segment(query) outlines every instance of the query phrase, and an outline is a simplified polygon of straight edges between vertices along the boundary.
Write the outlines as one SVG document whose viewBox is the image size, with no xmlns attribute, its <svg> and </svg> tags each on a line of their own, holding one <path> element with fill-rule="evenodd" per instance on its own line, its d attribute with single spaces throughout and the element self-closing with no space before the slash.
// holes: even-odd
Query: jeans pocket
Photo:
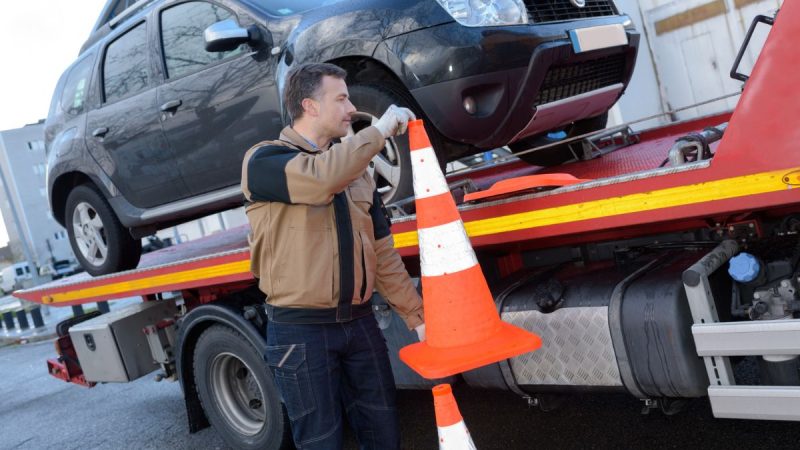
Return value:
<svg viewBox="0 0 800 450">
<path fill-rule="evenodd" d="M 314 411 L 315 405 L 313 389 L 306 359 L 305 344 L 292 344 L 290 345 L 281 345 L 267 346 L 265 359 L 271 370 L 277 386 L 282 396 L 290 420 L 297 420 Z"/>
</svg>

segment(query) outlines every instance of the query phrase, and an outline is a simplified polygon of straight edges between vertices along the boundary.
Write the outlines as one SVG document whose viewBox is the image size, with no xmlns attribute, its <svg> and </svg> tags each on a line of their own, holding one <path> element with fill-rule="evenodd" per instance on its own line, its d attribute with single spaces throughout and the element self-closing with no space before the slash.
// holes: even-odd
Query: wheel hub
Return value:
<svg viewBox="0 0 800 450">
<path fill-rule="evenodd" d="M 100 266 L 105 263 L 108 255 L 108 243 L 106 237 L 106 230 L 101 218 L 94 207 L 87 202 L 80 202 L 73 211 L 72 218 L 73 233 L 76 245 L 83 259 L 93 266 Z"/>
<path fill-rule="evenodd" d="M 264 403 L 264 392 L 251 370 L 244 362 L 232 353 L 221 353 L 214 358 L 209 367 L 211 384 L 211 392 L 225 420 L 239 433 L 250 436 L 257 434 L 263 427 L 268 413 Z"/>
</svg>

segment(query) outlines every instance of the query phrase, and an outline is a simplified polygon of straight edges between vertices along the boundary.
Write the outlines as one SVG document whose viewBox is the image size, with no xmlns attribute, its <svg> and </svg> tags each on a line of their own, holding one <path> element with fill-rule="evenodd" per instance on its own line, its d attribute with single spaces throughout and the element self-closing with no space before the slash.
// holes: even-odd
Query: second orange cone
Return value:
<svg viewBox="0 0 800 450">
<path fill-rule="evenodd" d="M 502 321 L 499 316 L 493 299 L 467 235 L 464 226 L 421 120 L 409 122 L 409 135 L 417 216 L 426 329 L 426 341 L 410 345 L 400 350 L 400 359 L 425 378 L 440 378 L 459 373 L 538 349 L 541 345 L 541 339 L 534 334 Z"/>
<path fill-rule="evenodd" d="M 434 401 L 435 414 L 437 425 L 437 432 L 439 439 L 439 446 L 440 450 L 475 450 L 476 448 L 473 441 L 460 413 L 459 409 L 449 384 L 441 384 L 436 386 L 432 390 Z"/>
</svg>

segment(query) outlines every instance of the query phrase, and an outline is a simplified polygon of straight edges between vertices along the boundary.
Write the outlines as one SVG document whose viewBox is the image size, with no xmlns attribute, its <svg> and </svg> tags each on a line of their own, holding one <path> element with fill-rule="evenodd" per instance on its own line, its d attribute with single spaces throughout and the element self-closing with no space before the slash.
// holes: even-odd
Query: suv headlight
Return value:
<svg viewBox="0 0 800 450">
<path fill-rule="evenodd" d="M 474 27 L 527 24 L 528 18 L 525 6 L 522 0 L 436 0 L 458 23 L 467 26 Z"/>
</svg>

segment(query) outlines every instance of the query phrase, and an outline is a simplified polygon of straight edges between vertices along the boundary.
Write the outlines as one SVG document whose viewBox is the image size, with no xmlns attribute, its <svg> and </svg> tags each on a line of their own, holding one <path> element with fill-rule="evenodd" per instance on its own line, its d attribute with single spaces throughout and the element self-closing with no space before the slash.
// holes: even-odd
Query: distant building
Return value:
<svg viewBox="0 0 800 450">
<path fill-rule="evenodd" d="M 6 246 L 0 248 L 0 267 L 4 267 L 11 264 L 15 259 L 14 255 L 10 246 L 6 244 Z"/>
<path fill-rule="evenodd" d="M 24 238 L 33 253 L 34 263 L 39 266 L 61 259 L 75 260 L 66 232 L 54 219 L 51 213 L 47 199 L 46 178 L 46 159 L 44 141 L 44 124 L 41 120 L 39 123 L 27 125 L 18 129 L 0 131 L 0 168 L 8 186 L 8 193 L 0 184 L 0 209 L 9 237 L 9 244 L 15 260 L 19 261 L 24 259 L 21 243 Z M 12 202 L 18 215 L 22 231 L 17 229 L 11 209 Z"/>
</svg>

